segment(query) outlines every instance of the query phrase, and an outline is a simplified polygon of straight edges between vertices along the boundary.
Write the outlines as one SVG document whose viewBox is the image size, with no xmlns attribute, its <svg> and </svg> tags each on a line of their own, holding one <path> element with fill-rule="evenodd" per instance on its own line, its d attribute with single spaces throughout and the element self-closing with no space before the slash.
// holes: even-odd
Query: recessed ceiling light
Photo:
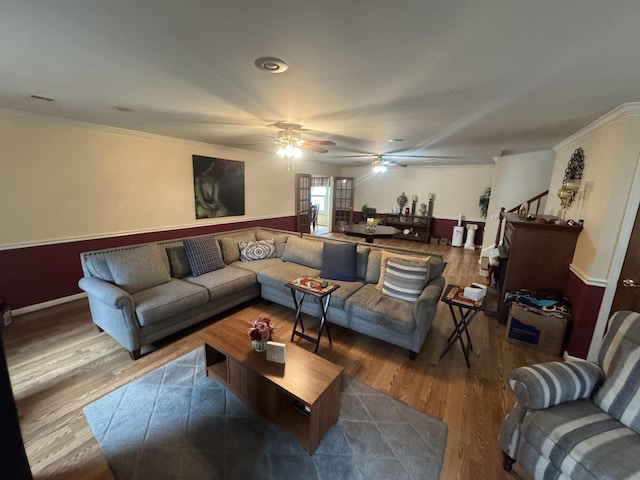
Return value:
<svg viewBox="0 0 640 480">
<path fill-rule="evenodd" d="M 254 61 L 255 66 L 259 69 L 266 72 L 271 73 L 281 73 L 287 70 L 288 66 L 287 62 L 280 58 L 276 57 L 260 57 Z"/>
<path fill-rule="evenodd" d="M 134 112 L 135 110 L 129 107 L 123 106 L 113 106 L 112 108 L 118 111 L 128 113 Z"/>
<path fill-rule="evenodd" d="M 36 94 L 32 94 L 31 96 L 30 94 L 30 98 L 37 100 L 49 102 L 53 102 L 54 100 L 54 98 L 49 97 L 41 95 Z"/>
<path fill-rule="evenodd" d="M 388 142 L 393 143 L 397 142 L 401 142 L 404 140 L 401 138 L 392 138 L 388 139 Z"/>
</svg>

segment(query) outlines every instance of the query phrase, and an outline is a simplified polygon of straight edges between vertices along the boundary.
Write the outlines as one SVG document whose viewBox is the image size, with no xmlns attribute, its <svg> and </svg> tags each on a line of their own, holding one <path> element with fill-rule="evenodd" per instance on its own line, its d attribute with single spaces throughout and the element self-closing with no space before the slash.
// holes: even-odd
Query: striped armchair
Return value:
<svg viewBox="0 0 640 480">
<path fill-rule="evenodd" d="M 513 409 L 503 420 L 499 435 L 499 442 L 504 454 L 504 469 L 510 471 L 515 460 L 536 480 L 560 479 L 587 480 L 640 479 L 640 313 L 621 310 L 612 316 L 596 363 L 581 360 L 540 364 L 515 369 L 509 376 L 509 385 L 518 399 Z"/>
</svg>

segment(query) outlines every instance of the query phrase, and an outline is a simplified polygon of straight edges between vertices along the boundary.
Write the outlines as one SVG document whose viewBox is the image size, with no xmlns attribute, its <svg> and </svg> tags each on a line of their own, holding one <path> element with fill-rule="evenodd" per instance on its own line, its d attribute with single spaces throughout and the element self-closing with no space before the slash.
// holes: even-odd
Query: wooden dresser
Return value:
<svg viewBox="0 0 640 480">
<path fill-rule="evenodd" d="M 431 235 L 430 230 L 432 217 L 430 216 L 407 215 L 401 214 L 387 214 L 385 217 L 385 225 L 391 226 L 400 230 L 400 232 L 393 237 L 406 240 L 420 241 L 429 243 Z M 404 233 L 407 229 L 409 233 Z"/>
<path fill-rule="evenodd" d="M 569 266 L 572 260 L 578 236 L 583 228 L 579 226 L 571 226 L 563 222 L 557 224 L 521 219 L 516 213 L 505 213 L 505 230 L 503 244 L 499 249 L 501 258 L 497 274 L 498 320 L 503 324 L 508 321 L 509 305 L 504 303 L 504 293 L 524 288 L 534 290 L 554 290 L 564 293 L 569 272 Z M 557 218 L 548 215 L 537 215 L 536 218 L 548 219 Z"/>
</svg>

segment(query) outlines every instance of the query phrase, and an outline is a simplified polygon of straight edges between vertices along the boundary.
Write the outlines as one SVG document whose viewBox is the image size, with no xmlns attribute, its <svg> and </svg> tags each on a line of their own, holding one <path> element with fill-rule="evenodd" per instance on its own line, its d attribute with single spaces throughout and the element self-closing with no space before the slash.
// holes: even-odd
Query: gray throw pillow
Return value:
<svg viewBox="0 0 640 480">
<path fill-rule="evenodd" d="M 213 235 L 189 238 L 184 240 L 184 246 L 191 269 L 194 276 L 198 276 L 212 271 L 221 269 L 225 267 L 225 263 L 223 260 L 217 241 Z"/>
<path fill-rule="evenodd" d="M 345 281 L 355 281 L 357 278 L 357 261 L 356 244 L 334 244 L 328 242 L 324 244 L 322 259 L 322 267 L 320 275 L 321 278 Z"/>
</svg>

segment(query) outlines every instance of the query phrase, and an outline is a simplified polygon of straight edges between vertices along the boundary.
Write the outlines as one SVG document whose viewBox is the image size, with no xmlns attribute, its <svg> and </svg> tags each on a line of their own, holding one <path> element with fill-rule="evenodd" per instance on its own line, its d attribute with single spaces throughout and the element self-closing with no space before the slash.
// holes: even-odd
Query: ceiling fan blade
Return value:
<svg viewBox="0 0 640 480">
<path fill-rule="evenodd" d="M 328 150 L 317 146 L 304 143 L 304 144 L 301 145 L 301 148 L 304 149 L 310 150 L 319 153 L 326 153 L 329 151 Z"/>
<path fill-rule="evenodd" d="M 305 140 L 303 142 L 306 144 L 325 145 L 330 146 L 335 146 L 336 144 L 335 142 L 327 140 Z"/>
</svg>

